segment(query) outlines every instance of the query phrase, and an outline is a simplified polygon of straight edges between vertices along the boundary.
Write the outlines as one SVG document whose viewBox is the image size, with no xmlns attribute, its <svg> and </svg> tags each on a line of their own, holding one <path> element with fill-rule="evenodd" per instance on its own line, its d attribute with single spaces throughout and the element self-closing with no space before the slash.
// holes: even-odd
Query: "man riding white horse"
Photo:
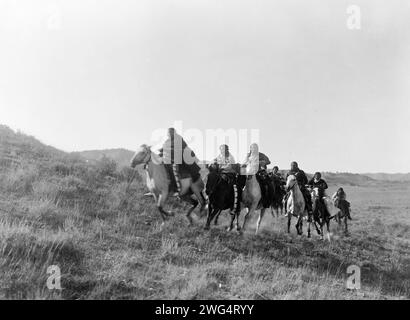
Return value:
<svg viewBox="0 0 410 320">
<path fill-rule="evenodd" d="M 308 185 L 308 180 L 306 175 L 304 171 L 299 168 L 297 162 L 293 161 L 291 164 L 291 168 L 289 172 L 287 173 L 286 178 L 287 179 L 289 175 L 293 175 L 295 176 L 300 189 L 303 195 L 305 202 L 306 208 L 308 212 L 308 216 L 311 217 L 312 213 L 312 203 L 311 196 L 309 192 L 306 188 L 307 183 Z M 288 196 L 289 198 L 289 192 L 284 200 L 287 201 Z M 289 214 L 288 211 L 287 214 Z"/>
<path fill-rule="evenodd" d="M 265 208 L 269 208 L 273 192 L 273 186 L 269 178 L 268 179 L 267 167 L 271 162 L 267 156 L 261 152 L 259 152 L 258 144 L 254 143 L 250 145 L 250 152 L 248 153 L 243 165 L 246 167 L 246 175 L 255 175 L 260 185 L 262 193 L 262 203 Z"/>
</svg>

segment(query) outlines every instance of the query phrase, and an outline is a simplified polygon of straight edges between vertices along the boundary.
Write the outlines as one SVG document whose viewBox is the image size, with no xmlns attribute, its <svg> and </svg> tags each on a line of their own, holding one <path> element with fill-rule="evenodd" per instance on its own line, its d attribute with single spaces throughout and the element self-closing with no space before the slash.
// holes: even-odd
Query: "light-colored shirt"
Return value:
<svg viewBox="0 0 410 320">
<path fill-rule="evenodd" d="M 232 166 L 232 165 L 236 163 L 234 157 L 229 153 L 230 154 L 226 157 L 225 155 L 220 154 L 214 159 L 214 163 L 216 163 L 218 164 L 221 171 L 229 173 L 235 173 L 235 171 Z"/>
<path fill-rule="evenodd" d="M 247 157 L 244 163 L 246 166 L 246 175 L 255 175 L 259 170 L 259 154 L 257 153 Z"/>
</svg>

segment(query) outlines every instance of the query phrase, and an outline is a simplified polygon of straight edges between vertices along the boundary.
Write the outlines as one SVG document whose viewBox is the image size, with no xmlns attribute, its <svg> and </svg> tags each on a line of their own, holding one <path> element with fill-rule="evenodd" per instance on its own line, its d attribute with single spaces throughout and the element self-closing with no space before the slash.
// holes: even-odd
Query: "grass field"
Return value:
<svg viewBox="0 0 410 320">
<path fill-rule="evenodd" d="M 331 241 L 320 241 L 315 233 L 312 239 L 297 236 L 293 226 L 290 236 L 285 232 L 286 218 L 274 218 L 267 214 L 259 236 L 252 235 L 256 217 L 250 223 L 249 232 L 243 235 L 225 232 L 229 214 L 222 213 L 218 226 L 212 226 L 211 231 L 204 231 L 205 219 L 196 218 L 194 227 L 189 227 L 184 214 L 187 207 L 173 200 L 169 207 L 177 214 L 161 228 L 161 221 L 151 199 L 143 196 L 146 189 L 140 176 L 127 188 L 128 180 L 132 173 L 130 169 L 118 167 L 107 158 L 92 164 L 49 149 L 29 137 L 16 135 L 5 131 L 0 142 L 3 152 L 19 159 L 18 163 L 2 161 L 0 169 L 0 298 L 45 299 L 263 299 L 410 299 L 410 183 L 374 183 L 368 186 L 344 186 L 352 206 L 353 220 L 350 224 L 351 237 L 343 237 L 333 221 Z M 361 267 L 361 290 L 352 291 L 346 288 L 347 267 L 353 264 Z M 51 265 L 60 266 L 62 290 L 50 290 L 46 288 L 47 268 Z M 337 187 L 331 184 L 329 194 Z"/>
</svg>

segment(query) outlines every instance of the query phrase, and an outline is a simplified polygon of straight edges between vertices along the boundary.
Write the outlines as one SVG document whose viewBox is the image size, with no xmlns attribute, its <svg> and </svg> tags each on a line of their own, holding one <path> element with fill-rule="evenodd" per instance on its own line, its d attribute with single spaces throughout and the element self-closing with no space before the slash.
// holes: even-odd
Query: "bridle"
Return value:
<svg viewBox="0 0 410 320">
<path fill-rule="evenodd" d="M 147 152 L 147 159 L 142 162 L 144 165 L 144 169 L 147 170 L 148 163 L 152 160 L 152 153 L 150 149 L 148 148 L 146 148 Z"/>
<path fill-rule="evenodd" d="M 288 190 L 289 191 L 293 189 L 297 183 L 297 180 L 295 179 L 292 185 L 287 188 Z"/>
</svg>

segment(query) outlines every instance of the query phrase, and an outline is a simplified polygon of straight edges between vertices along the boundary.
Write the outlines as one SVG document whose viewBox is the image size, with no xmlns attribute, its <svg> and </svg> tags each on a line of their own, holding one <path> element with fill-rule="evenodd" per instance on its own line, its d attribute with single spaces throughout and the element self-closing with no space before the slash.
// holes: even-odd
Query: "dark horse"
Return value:
<svg viewBox="0 0 410 320">
<path fill-rule="evenodd" d="M 275 217 L 274 215 L 274 211 L 276 211 L 276 217 L 279 217 L 279 210 L 282 215 L 283 213 L 283 206 L 284 208 L 283 200 L 286 194 L 286 190 L 285 192 L 283 185 L 286 183 L 282 183 L 282 181 L 277 177 L 272 174 L 269 175 L 269 176 L 272 182 L 273 188 L 272 200 L 271 205 L 271 212 L 273 217 Z"/>
<path fill-rule="evenodd" d="M 337 200 L 336 206 L 339 210 L 335 216 L 334 215 L 335 219 L 338 223 L 339 228 L 340 228 L 342 223 L 342 218 L 344 221 L 344 232 L 347 236 L 348 234 L 348 227 L 347 220 L 349 216 L 350 210 L 350 205 L 348 201 L 344 200 Z"/>
<path fill-rule="evenodd" d="M 207 177 L 206 188 L 206 193 L 209 199 L 208 208 L 208 215 L 205 229 L 209 229 L 211 221 L 215 218 L 215 224 L 216 226 L 219 215 L 223 210 L 230 209 L 231 219 L 230 226 L 226 229 L 230 232 L 233 228 L 233 224 L 236 217 L 236 228 L 238 232 L 240 230 L 239 221 L 241 194 L 242 188 L 236 184 L 232 184 L 236 178 L 235 174 L 226 174 L 219 171 L 218 165 L 213 164 L 208 166 L 209 173 Z M 235 165 L 235 169 L 239 170 L 239 165 Z"/>
<path fill-rule="evenodd" d="M 313 207 L 312 206 L 313 216 L 313 220 L 312 222 L 314 225 L 318 234 L 323 240 L 324 233 L 323 228 L 326 223 L 327 234 L 330 235 L 330 227 L 329 229 L 330 220 L 334 217 L 331 216 L 324 200 L 320 199 L 319 192 L 318 188 L 314 188 L 310 190 L 311 194 Z M 311 235 L 310 232 L 310 225 L 309 223 L 308 232 L 309 239 Z"/>
</svg>

